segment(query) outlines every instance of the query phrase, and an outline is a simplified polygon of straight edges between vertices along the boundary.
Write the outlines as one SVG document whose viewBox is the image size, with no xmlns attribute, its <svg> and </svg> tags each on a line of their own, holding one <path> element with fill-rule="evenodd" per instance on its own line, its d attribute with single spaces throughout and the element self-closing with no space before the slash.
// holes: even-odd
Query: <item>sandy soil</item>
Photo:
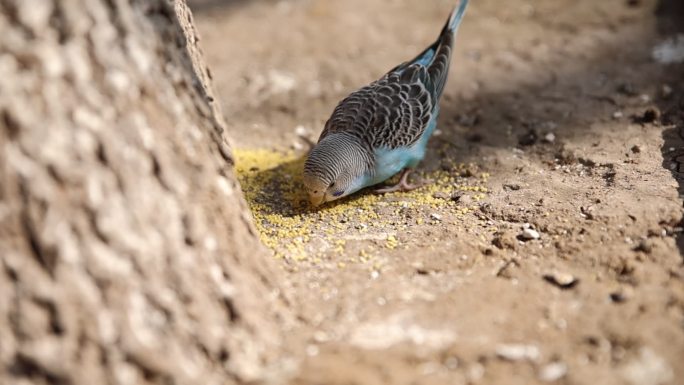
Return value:
<svg viewBox="0 0 684 385">
<path fill-rule="evenodd" d="M 438 134 L 432 140 L 420 172 L 437 180 L 432 186 L 410 194 L 360 195 L 312 213 L 303 206 L 298 175 L 307 140 L 315 140 L 335 104 L 349 92 L 377 78 L 394 65 L 409 58 L 435 38 L 453 1 L 256 1 L 193 0 L 193 6 L 207 56 L 237 150 L 240 176 L 265 243 L 272 248 L 287 275 L 290 298 L 301 314 L 301 327 L 292 337 L 307 340 L 306 356 L 292 384 L 527 384 L 553 382 L 564 384 L 684 384 L 684 247 L 675 238 L 681 232 L 684 147 L 684 65 L 655 60 L 653 52 L 660 43 L 684 31 L 684 7 L 680 1 L 568 0 L 524 1 L 473 0 L 458 37 L 450 79 L 442 103 Z"/>
</svg>

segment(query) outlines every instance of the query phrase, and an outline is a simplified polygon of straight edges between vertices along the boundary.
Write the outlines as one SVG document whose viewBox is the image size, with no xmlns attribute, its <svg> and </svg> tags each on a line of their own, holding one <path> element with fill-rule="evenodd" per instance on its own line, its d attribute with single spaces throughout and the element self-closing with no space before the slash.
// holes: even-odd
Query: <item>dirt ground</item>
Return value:
<svg viewBox="0 0 684 385">
<path fill-rule="evenodd" d="M 301 327 L 292 333 L 293 340 L 306 340 L 306 354 L 291 384 L 592 384 L 684 384 L 684 246 L 675 238 L 681 233 L 684 149 L 684 63 L 668 63 L 664 44 L 684 30 L 684 3 L 677 0 L 563 0 L 525 1 L 473 0 L 460 30 L 438 127 L 419 172 L 436 180 L 430 187 L 408 194 L 361 194 L 315 212 L 304 208 L 298 171 L 309 140 L 315 140 L 336 103 L 353 90 L 381 76 L 392 66 L 412 57 L 436 37 L 455 0 L 236 1 L 196 0 L 190 1 L 238 156 L 238 171 L 264 242 L 271 248 L 286 274 L 289 297 L 301 316 Z"/>
</svg>

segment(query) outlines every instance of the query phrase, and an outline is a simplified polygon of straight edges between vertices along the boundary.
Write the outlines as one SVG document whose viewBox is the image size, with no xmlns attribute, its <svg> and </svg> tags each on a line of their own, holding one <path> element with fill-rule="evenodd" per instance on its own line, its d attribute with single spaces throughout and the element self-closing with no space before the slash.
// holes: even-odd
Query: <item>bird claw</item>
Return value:
<svg viewBox="0 0 684 385">
<path fill-rule="evenodd" d="M 403 172 L 399 182 L 395 185 L 383 187 L 375 190 L 375 193 L 381 194 L 395 192 L 406 192 L 414 190 L 425 186 L 434 182 L 433 180 L 426 179 L 414 184 L 408 182 L 408 176 L 411 171 L 407 169 Z"/>
<path fill-rule="evenodd" d="M 381 188 L 375 190 L 375 193 L 381 194 L 395 192 L 406 192 L 411 191 L 424 186 L 424 183 L 416 184 L 407 184 L 409 183 L 404 184 L 400 182 L 394 185 Z"/>
</svg>

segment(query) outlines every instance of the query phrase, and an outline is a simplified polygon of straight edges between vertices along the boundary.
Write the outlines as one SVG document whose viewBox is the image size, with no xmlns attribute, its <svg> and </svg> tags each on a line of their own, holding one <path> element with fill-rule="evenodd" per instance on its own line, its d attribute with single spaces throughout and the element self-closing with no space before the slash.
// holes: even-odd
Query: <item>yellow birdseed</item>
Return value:
<svg viewBox="0 0 684 385">
<path fill-rule="evenodd" d="M 234 151 L 237 176 L 252 214 L 263 244 L 272 250 L 274 257 L 290 264 L 297 263 L 321 264 L 322 252 L 326 250 L 340 256 L 344 254 L 350 236 L 381 234 L 390 231 L 401 232 L 416 226 L 437 225 L 432 221 L 424 222 L 430 213 L 436 212 L 443 216 L 450 213 L 457 218 L 462 218 L 479 206 L 464 207 L 450 198 L 456 193 L 472 195 L 472 204 L 486 199 L 489 192 L 485 185 L 489 176 L 487 172 L 478 173 L 476 177 L 466 178 L 459 176 L 462 171 L 477 166 L 457 163 L 451 159 L 443 160 L 447 167 L 417 176 L 435 182 L 416 190 L 379 195 L 366 190 L 315 209 L 310 208 L 302 179 L 304 157 L 291 151 L 283 151 L 263 149 L 238 149 Z M 390 250 L 399 247 L 399 241 L 395 235 L 389 235 L 382 246 Z M 374 257 L 362 249 L 359 253 L 359 262 L 366 263 Z M 345 262 L 339 262 L 337 266 L 343 268 Z"/>
</svg>

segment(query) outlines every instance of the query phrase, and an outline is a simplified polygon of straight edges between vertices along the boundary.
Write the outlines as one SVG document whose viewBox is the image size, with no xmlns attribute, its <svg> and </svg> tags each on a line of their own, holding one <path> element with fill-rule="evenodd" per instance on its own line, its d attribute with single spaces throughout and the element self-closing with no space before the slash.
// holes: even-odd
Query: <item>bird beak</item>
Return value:
<svg viewBox="0 0 684 385">
<path fill-rule="evenodd" d="M 317 207 L 324 203 L 325 201 L 325 195 L 310 195 L 310 202 L 313 207 Z"/>
</svg>

